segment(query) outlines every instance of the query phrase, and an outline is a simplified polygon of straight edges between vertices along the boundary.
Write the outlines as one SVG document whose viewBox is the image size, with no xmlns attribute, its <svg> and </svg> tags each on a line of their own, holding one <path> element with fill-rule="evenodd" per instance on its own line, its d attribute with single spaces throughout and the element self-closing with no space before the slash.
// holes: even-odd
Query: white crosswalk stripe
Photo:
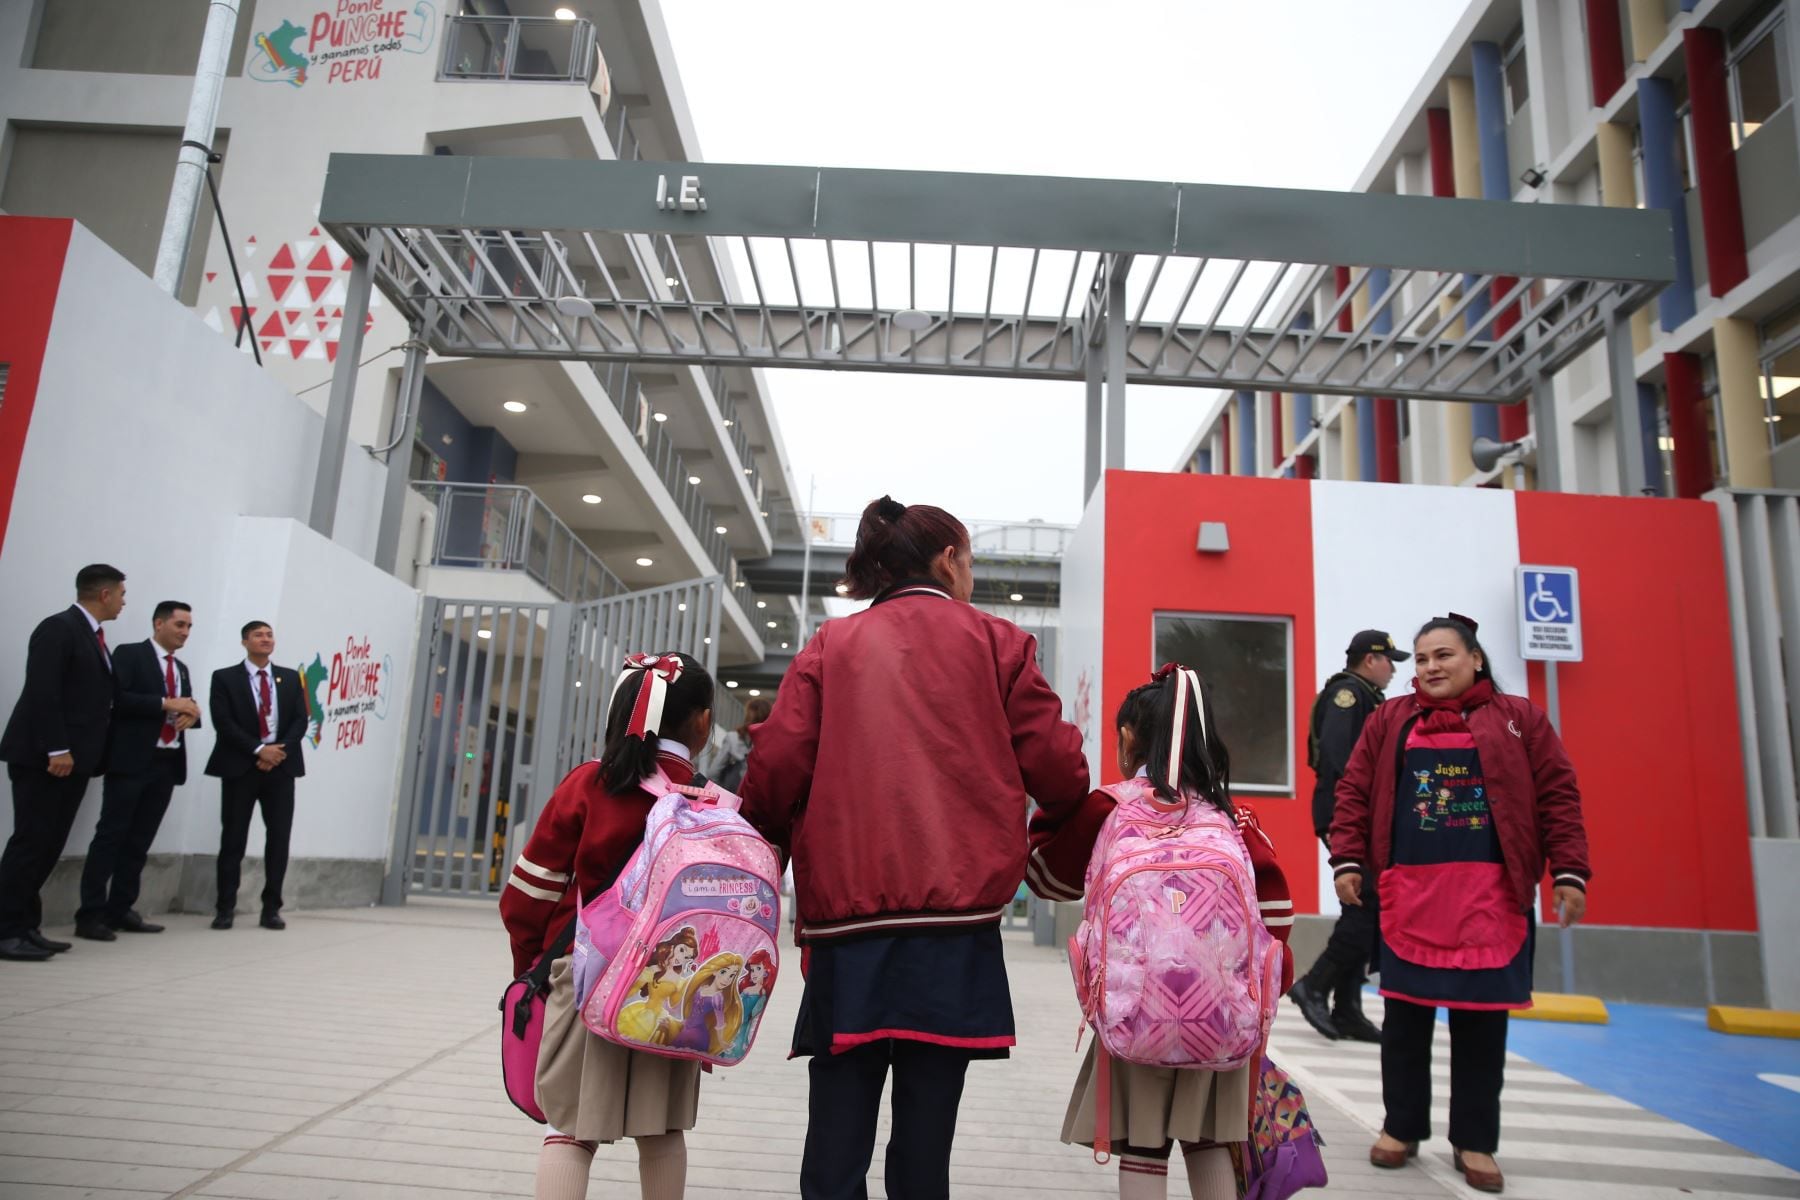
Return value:
<svg viewBox="0 0 1800 1200">
<path fill-rule="evenodd" d="M 1624 1100 L 1589 1087 L 1515 1054 L 1509 1054 L 1502 1104 L 1502 1140 L 1497 1159 L 1505 1175 L 1508 1200 L 1734 1200 L 1746 1197 L 1800 1197 L 1800 1173 Z M 1364 1128 L 1323 1130 L 1336 1147 L 1357 1138 L 1372 1141 L 1383 1120 L 1378 1047 L 1363 1043 L 1326 1041 L 1308 1027 L 1291 1004 L 1283 1002 L 1269 1053 L 1310 1096 L 1317 1095 L 1352 1116 Z M 1439 1028 L 1433 1065 L 1433 1140 L 1422 1147 L 1417 1169 L 1458 1195 L 1476 1195 L 1455 1172 L 1444 1135 L 1448 1112 L 1449 1052 L 1447 1029 Z M 1372 996 L 1366 1004 L 1371 1021 L 1382 1021 L 1381 1002 Z M 1404 1172 L 1396 1172 L 1394 1194 L 1420 1190 L 1400 1183 Z"/>
</svg>

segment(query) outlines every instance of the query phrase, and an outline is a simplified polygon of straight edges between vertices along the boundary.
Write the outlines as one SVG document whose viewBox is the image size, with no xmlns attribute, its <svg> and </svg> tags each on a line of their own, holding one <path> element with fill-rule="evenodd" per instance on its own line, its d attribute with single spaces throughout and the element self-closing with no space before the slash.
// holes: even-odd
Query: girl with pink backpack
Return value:
<svg viewBox="0 0 1800 1200">
<path fill-rule="evenodd" d="M 1193 671 L 1171 663 L 1125 697 L 1116 716 L 1118 766 L 1125 780 L 1093 791 L 1078 816 L 1061 825 L 1032 823 L 1028 882 L 1045 898 L 1068 900 L 1087 894 L 1087 915 L 1071 945 L 1071 964 L 1084 1013 L 1097 1033 L 1077 1078 L 1063 1124 L 1061 1140 L 1119 1158 L 1121 1197 L 1159 1200 L 1167 1194 L 1168 1158 L 1181 1141 L 1191 1194 L 1199 1200 L 1237 1200 L 1238 1188 L 1230 1146 L 1248 1141 L 1252 1078 L 1277 1000 L 1291 981 L 1292 902 L 1273 845 L 1248 808 L 1233 804 L 1229 794 L 1229 755 L 1216 730 L 1209 691 Z"/>
<path fill-rule="evenodd" d="M 523 975 L 545 955 L 553 958 L 536 1066 L 535 1099 L 549 1125 L 537 1167 L 536 1200 L 581 1200 L 597 1145 L 630 1137 L 637 1142 L 640 1183 L 645 1200 L 676 1200 L 684 1194 L 687 1160 L 684 1132 L 696 1124 L 700 1062 L 636 1051 L 591 1033 L 582 1020 L 568 947 L 579 897 L 590 901 L 610 887 L 643 841 L 647 817 L 670 781 L 684 784 L 695 778 L 693 759 L 711 735 L 714 681 L 698 661 L 684 654 L 630 655 L 613 691 L 601 759 L 578 766 L 555 788 L 503 890 L 499 908 L 511 941 L 515 974 Z M 633 988 L 648 1025 L 670 1042 L 736 1035 L 739 1026 L 720 1020 L 741 1012 L 741 1002 L 722 993 L 735 975 L 729 962 L 700 960 L 701 944 L 678 933 L 662 945 Z"/>
</svg>

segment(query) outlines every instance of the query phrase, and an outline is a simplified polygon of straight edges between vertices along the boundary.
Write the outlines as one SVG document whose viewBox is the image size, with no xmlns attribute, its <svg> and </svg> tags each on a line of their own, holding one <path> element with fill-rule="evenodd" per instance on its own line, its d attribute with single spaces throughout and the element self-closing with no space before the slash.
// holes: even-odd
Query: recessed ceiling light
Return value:
<svg viewBox="0 0 1800 1200">
<path fill-rule="evenodd" d="M 742 470 L 745 475 L 749 475 L 753 474 L 753 468 L 746 467 Z"/>
<path fill-rule="evenodd" d="M 677 604 L 678 611 L 683 612 L 687 611 L 688 606 L 685 601 Z"/>
<path fill-rule="evenodd" d="M 657 412 L 653 414 L 653 419 L 659 423 L 668 421 L 667 413 Z"/>
<path fill-rule="evenodd" d="M 766 609 L 767 605 L 767 601 L 758 600 L 755 606 L 759 609 Z"/>
<path fill-rule="evenodd" d="M 765 510 L 761 510 L 761 516 L 765 518 L 769 517 L 770 515 L 769 511 Z"/>
<path fill-rule="evenodd" d="M 752 697 L 758 697 L 762 694 L 760 689 L 750 689 L 747 694 Z"/>
<path fill-rule="evenodd" d="M 687 479 L 688 484 L 692 486 L 699 486 L 702 482 L 701 477 L 694 475 L 689 475 Z"/>
<path fill-rule="evenodd" d="M 713 640 L 710 636 L 703 638 L 703 645 L 711 645 Z"/>
<path fill-rule="evenodd" d="M 577 14 L 571 8 L 565 7 L 558 7 L 555 11 L 554 15 L 558 20 L 569 21 L 577 19 Z"/>
<path fill-rule="evenodd" d="M 669 287 L 674 288 L 679 286 L 679 281 L 677 277 L 673 276 L 665 276 L 665 284 Z"/>
<path fill-rule="evenodd" d="M 593 316 L 596 310 L 592 301 L 583 296 L 571 295 L 555 299 L 554 307 L 559 314 L 573 318 L 584 318 Z M 561 8 L 558 12 L 559 18 L 562 13 L 571 11 Z M 572 11 L 569 16 L 561 19 L 574 19 Z"/>
<path fill-rule="evenodd" d="M 587 504 L 596 505 L 601 503 L 602 499 L 599 495 L 592 493 L 582 494 L 581 500 Z"/>
<path fill-rule="evenodd" d="M 507 411 L 513 413 L 522 413 L 528 410 L 528 405 L 523 402 L 515 400 L 510 400 L 503 403 L 503 408 Z"/>
<path fill-rule="evenodd" d="M 726 687 L 730 689 L 736 689 L 739 685 L 738 681 L 732 680 L 726 682 Z"/>
<path fill-rule="evenodd" d="M 582 681 L 578 680 L 574 684 L 575 687 L 578 688 L 582 687 Z"/>
<path fill-rule="evenodd" d="M 486 629 L 480 629 L 476 631 L 477 637 L 484 640 L 491 639 L 491 631 Z"/>
<path fill-rule="evenodd" d="M 723 425 L 728 428 L 733 426 L 733 420 L 729 418 L 725 418 L 723 421 Z"/>
<path fill-rule="evenodd" d="M 930 325 L 931 319 L 930 314 L 914 309 L 903 309 L 894 313 L 892 319 L 893 323 L 897 328 L 912 332 L 922 331 Z"/>
<path fill-rule="evenodd" d="M 783 649 L 789 649 L 789 643 L 784 641 L 785 642 L 780 643 L 780 647 Z"/>
<path fill-rule="evenodd" d="M 772 629 L 777 627 L 777 622 L 772 620 L 766 622 L 766 627 Z"/>
<path fill-rule="evenodd" d="M 1009 597 L 1010 601 L 1017 603 L 1022 601 L 1024 597 L 1021 593 L 1015 592 L 1012 592 Z"/>
<path fill-rule="evenodd" d="M 846 595 L 848 590 L 847 585 L 839 583 L 835 589 L 837 594 L 841 596 Z"/>
<path fill-rule="evenodd" d="M 635 561 L 637 566 L 644 567 L 649 567 L 653 565 L 654 561 L 651 557 L 638 557 Z"/>
<path fill-rule="evenodd" d="M 727 526 L 720 525 L 715 527 L 715 532 L 720 535 L 725 535 L 729 532 Z"/>
</svg>

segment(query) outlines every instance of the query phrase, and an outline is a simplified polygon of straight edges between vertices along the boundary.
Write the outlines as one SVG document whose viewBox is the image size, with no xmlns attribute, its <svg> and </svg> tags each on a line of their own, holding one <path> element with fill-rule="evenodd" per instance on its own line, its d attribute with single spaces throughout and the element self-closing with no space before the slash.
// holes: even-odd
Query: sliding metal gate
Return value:
<svg viewBox="0 0 1800 1200">
<path fill-rule="evenodd" d="M 682 651 L 700 660 L 716 675 L 723 581 L 716 576 L 580 604 L 515 604 L 428 598 L 425 602 L 409 736 L 391 863 L 383 893 L 383 903 L 401 903 L 407 894 L 467 896 L 496 895 L 553 787 L 575 764 L 599 755 L 609 690 L 626 652 Z"/>
</svg>

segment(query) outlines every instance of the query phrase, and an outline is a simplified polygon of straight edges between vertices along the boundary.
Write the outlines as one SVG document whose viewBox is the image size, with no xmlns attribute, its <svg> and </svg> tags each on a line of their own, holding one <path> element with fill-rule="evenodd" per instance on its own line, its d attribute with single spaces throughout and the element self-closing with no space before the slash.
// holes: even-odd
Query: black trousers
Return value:
<svg viewBox="0 0 1800 1200">
<path fill-rule="evenodd" d="M 890 1065 L 893 1073 L 892 1128 L 886 1155 L 885 1184 L 889 1200 L 945 1200 L 949 1195 L 949 1162 L 966 1071 L 972 1056 L 964 1050 L 908 1040 L 883 1039 L 840 1054 L 815 1054 L 810 1063 L 809 1119 L 799 1189 L 804 1200 L 867 1200 L 866 1179 L 873 1153 L 881 1096 Z"/>
<path fill-rule="evenodd" d="M 1332 996 L 1334 1010 L 1361 1010 L 1360 990 L 1367 980 L 1367 968 L 1374 955 L 1379 925 L 1379 914 L 1372 888 L 1364 887 L 1363 905 L 1344 907 L 1325 948 L 1306 974 L 1306 982 L 1314 991 Z"/>
<path fill-rule="evenodd" d="M 60 858 L 91 776 L 77 773 L 61 778 L 50 775 L 44 767 L 8 764 L 15 826 L 0 857 L 0 940 L 15 938 L 40 927 L 42 920 L 41 891 Z"/>
<path fill-rule="evenodd" d="M 264 852 L 265 884 L 261 897 L 263 912 L 277 912 L 282 906 L 282 887 L 288 862 L 290 837 L 294 813 L 294 777 L 283 772 L 265 772 L 255 769 L 234 779 L 222 779 L 222 837 L 217 863 L 217 911 L 235 912 L 243 858 L 246 848 L 251 820 L 257 804 L 261 804 L 266 833 Z"/>
<path fill-rule="evenodd" d="M 135 904 L 140 893 L 141 875 L 151 846 L 168 807 L 179 771 L 181 752 L 155 750 L 145 771 L 131 774 L 109 774 L 103 778 L 102 806 L 97 828 L 88 849 L 80 886 L 80 906 L 76 915 L 77 923 L 119 921 Z"/>
<path fill-rule="evenodd" d="M 1508 1012 L 1450 1009 L 1448 1015 L 1451 1053 L 1449 1139 L 1460 1150 L 1492 1154 L 1498 1149 Z M 1386 1133 L 1402 1141 L 1421 1141 L 1430 1137 L 1431 1061 L 1436 1008 L 1388 998 L 1382 1029 L 1381 1058 Z"/>
</svg>

